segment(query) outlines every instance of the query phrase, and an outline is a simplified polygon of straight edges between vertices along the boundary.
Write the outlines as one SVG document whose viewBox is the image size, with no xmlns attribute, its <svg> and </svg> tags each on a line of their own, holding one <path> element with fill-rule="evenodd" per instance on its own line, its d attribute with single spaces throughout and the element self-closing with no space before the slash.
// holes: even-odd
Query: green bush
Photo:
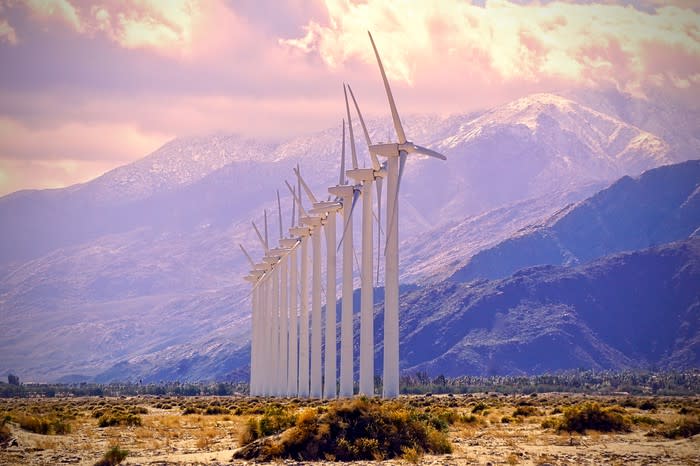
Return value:
<svg viewBox="0 0 700 466">
<path fill-rule="evenodd" d="M 234 457 L 241 459 L 270 461 L 275 458 L 289 458 L 302 461 L 311 461 L 331 458 L 340 461 L 375 460 L 401 457 L 407 449 L 413 449 L 419 454 L 426 452 L 440 454 L 453 451 L 446 434 L 431 424 L 440 417 L 421 413 L 398 402 L 381 402 L 360 398 L 356 400 L 332 402 L 324 413 L 309 408 L 298 415 L 292 427 L 275 436 L 261 439 L 238 451 Z M 265 435 L 261 427 L 260 434 Z"/>
<path fill-rule="evenodd" d="M 513 417 L 519 417 L 517 416 L 526 417 L 538 414 L 538 410 L 533 406 L 519 406 L 514 410 L 513 415 Z"/>
<path fill-rule="evenodd" d="M 204 412 L 205 415 L 215 415 L 230 414 L 230 412 L 227 408 L 219 406 L 208 406 Z"/>
<path fill-rule="evenodd" d="M 25 415 L 20 415 L 15 418 L 21 429 L 43 435 L 64 435 L 70 433 L 72 426 L 63 419 L 59 418 Z"/>
<path fill-rule="evenodd" d="M 98 427 L 102 428 L 120 425 L 129 426 L 142 426 L 142 420 L 140 416 L 130 413 L 126 414 L 122 412 L 105 412 L 98 420 Z"/>
<path fill-rule="evenodd" d="M 588 402 L 571 407 L 565 410 L 562 420 L 558 428 L 561 431 L 585 433 L 586 430 L 593 430 L 605 432 L 622 431 L 630 431 L 629 421 L 614 408 L 602 408 L 596 403 Z"/>
<path fill-rule="evenodd" d="M 127 450 L 123 450 L 117 445 L 110 448 L 105 454 L 101 460 L 97 462 L 94 466 L 115 466 L 119 464 L 127 457 L 129 453 Z"/>
</svg>

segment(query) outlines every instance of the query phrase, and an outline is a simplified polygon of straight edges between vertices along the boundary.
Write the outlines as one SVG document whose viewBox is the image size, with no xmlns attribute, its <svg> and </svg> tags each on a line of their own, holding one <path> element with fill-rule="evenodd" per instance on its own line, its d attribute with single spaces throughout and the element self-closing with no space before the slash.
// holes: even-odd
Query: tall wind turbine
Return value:
<svg viewBox="0 0 700 466">
<path fill-rule="evenodd" d="M 343 398 L 351 397 L 353 393 L 353 376 L 354 369 L 353 346 L 353 253 L 352 206 L 360 192 L 353 186 L 348 185 L 345 176 L 345 121 L 343 121 L 343 130 L 340 171 L 338 185 L 328 189 L 329 194 L 337 196 L 342 206 L 343 228 L 342 245 L 343 249 L 342 260 L 342 296 L 341 321 L 340 373 L 339 396 Z M 335 332 L 335 325 L 332 331 Z"/>
<path fill-rule="evenodd" d="M 312 284 L 311 347 L 310 396 L 313 398 L 322 398 L 322 339 L 321 322 L 322 318 L 321 303 L 321 232 L 323 223 L 323 219 L 318 216 L 310 215 L 302 218 L 302 223 L 306 224 L 310 228 L 312 240 Z M 298 165 L 295 169 L 296 175 L 312 205 L 318 203 L 317 200 L 302 178 Z"/>
<path fill-rule="evenodd" d="M 299 337 L 298 382 L 298 393 L 300 397 L 308 397 L 310 388 L 309 353 L 309 335 L 308 290 L 308 239 L 311 234 L 311 228 L 307 225 L 302 225 L 302 221 L 308 217 L 303 207 L 300 194 L 301 188 L 299 179 L 298 182 L 298 187 L 295 192 L 289 183 L 285 182 L 297 203 L 298 209 L 298 226 L 290 229 L 290 233 L 294 236 L 299 237 L 301 243 L 299 280 L 300 292 Z"/>
<path fill-rule="evenodd" d="M 383 395 L 386 399 L 398 396 L 399 392 L 399 300 L 399 292 L 398 217 L 399 213 L 398 202 L 398 196 L 401 179 L 408 154 L 424 155 L 446 160 L 445 156 L 436 152 L 408 141 L 402 126 L 391 90 L 378 52 L 370 32 L 368 32 L 380 71 L 387 96 L 398 141 L 394 143 L 371 145 L 370 152 L 387 158 L 387 216 L 385 258 L 385 299 L 384 322 L 384 358 Z"/>
<path fill-rule="evenodd" d="M 310 212 L 321 216 L 324 220 L 324 229 L 326 236 L 327 268 L 325 339 L 324 377 L 324 399 L 336 398 L 336 317 L 336 216 L 339 211 L 344 208 L 343 198 L 336 194 L 336 201 L 316 202 Z M 330 194 L 334 194 L 338 191 L 347 193 L 346 186 L 341 186 L 344 182 L 344 169 L 345 123 L 343 120 L 341 159 L 339 185 L 328 189 Z M 350 266 L 350 271 L 347 279 L 350 284 L 350 296 L 352 296 L 352 251 L 351 248 L 347 259 Z M 350 384 L 350 396 L 352 393 L 352 374 Z M 350 345 L 352 341 L 352 333 L 350 333 Z M 352 188 L 349 192 L 352 198 Z M 345 295 L 343 295 L 343 302 L 345 302 Z"/>
<path fill-rule="evenodd" d="M 347 176 L 353 179 L 355 183 L 361 185 L 362 209 L 362 222 L 361 283 L 360 341 L 360 370 L 359 393 L 368 396 L 374 396 L 374 336 L 373 315 L 374 299 L 372 278 L 373 274 L 372 195 L 372 186 L 374 179 L 374 170 L 370 168 L 358 168 L 357 161 L 356 149 L 346 88 L 344 85 L 345 103 L 350 135 L 353 169 L 347 171 Z M 346 224 L 344 231 L 348 229 Z"/>
<path fill-rule="evenodd" d="M 295 208 L 296 204 L 294 187 L 292 190 L 292 212 L 290 228 L 290 237 L 280 240 L 280 244 L 284 247 L 289 249 L 288 258 L 289 279 L 288 294 L 288 352 L 287 382 L 286 393 L 286 397 L 295 397 L 298 393 L 298 384 L 299 376 L 298 369 L 299 351 L 298 334 L 297 277 L 297 254 L 296 250 L 300 243 L 300 239 L 296 237 L 292 232 L 295 224 Z"/>
<path fill-rule="evenodd" d="M 258 272 L 255 268 L 255 264 L 251 257 L 245 249 L 242 244 L 238 245 L 251 266 L 251 270 L 248 275 L 243 278 L 250 283 L 252 287 L 251 296 L 252 311 L 251 318 L 251 325 L 252 329 L 251 336 L 250 382 L 249 389 L 250 395 L 258 395 L 258 381 L 257 360 L 259 356 L 256 345 L 257 343 L 255 336 L 259 326 L 258 289 L 257 285 L 265 272 Z"/>
</svg>

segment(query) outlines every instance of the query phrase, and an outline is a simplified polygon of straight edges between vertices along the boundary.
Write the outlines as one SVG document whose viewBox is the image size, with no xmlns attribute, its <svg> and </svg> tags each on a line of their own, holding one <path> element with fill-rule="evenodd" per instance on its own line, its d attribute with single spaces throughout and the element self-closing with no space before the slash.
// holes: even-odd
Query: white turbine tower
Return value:
<svg viewBox="0 0 700 466">
<path fill-rule="evenodd" d="M 299 209 L 298 214 L 298 226 L 290 229 L 290 233 L 294 236 L 300 238 L 300 264 L 299 279 L 300 295 L 299 302 L 300 306 L 299 323 L 299 348 L 298 371 L 298 395 L 301 397 L 308 397 L 310 388 L 309 357 L 309 324 L 308 301 L 308 239 L 311 234 L 311 228 L 308 226 L 302 226 L 302 222 L 307 216 L 301 201 L 300 190 L 300 183 L 298 180 L 298 188 L 295 192 L 289 183 L 285 182 L 290 192 L 296 201 Z"/>
<path fill-rule="evenodd" d="M 298 395 L 298 360 L 299 356 L 298 347 L 298 318 L 297 293 L 298 289 L 297 284 L 297 254 L 296 250 L 300 243 L 300 239 L 295 237 L 291 232 L 295 224 L 295 211 L 296 201 L 294 198 L 294 187 L 292 190 L 292 216 L 290 228 L 290 237 L 280 240 L 280 244 L 289 250 L 288 257 L 289 282 L 288 291 L 288 337 L 287 341 L 288 345 L 288 357 L 287 378 L 286 397 L 293 397 Z"/>
<path fill-rule="evenodd" d="M 257 285 L 264 273 L 254 269 L 256 265 L 249 254 L 241 244 L 238 245 L 251 266 L 251 270 L 248 275 L 243 278 L 250 283 L 252 287 L 251 294 L 251 305 L 252 309 L 251 320 L 251 339 L 250 372 L 250 389 L 249 391 L 251 395 L 257 395 L 258 390 L 257 383 L 258 378 L 257 367 L 257 362 L 258 354 L 256 345 L 257 341 L 255 337 L 259 326 L 258 289 Z"/>
<path fill-rule="evenodd" d="M 344 86 L 345 101 L 350 135 L 350 141 L 353 169 L 347 171 L 347 176 L 353 179 L 357 184 L 361 185 L 362 209 L 362 244 L 360 276 L 361 280 L 360 342 L 360 366 L 359 393 L 368 396 L 374 396 L 374 326 L 373 318 L 374 298 L 372 278 L 373 274 L 373 250 L 372 187 L 375 176 L 374 168 L 358 168 L 356 150 L 352 122 L 347 95 L 346 87 Z M 344 228 L 344 232 L 350 229 L 347 224 Z M 352 212 L 356 197 L 351 208 Z"/>
<path fill-rule="evenodd" d="M 424 155 L 446 160 L 445 156 L 429 149 L 419 146 L 407 141 L 384 69 L 372 36 L 368 33 L 378 64 L 387 96 L 398 141 L 397 143 L 379 144 L 370 146 L 370 152 L 387 158 L 387 216 L 385 258 L 385 298 L 384 321 L 384 352 L 383 395 L 386 399 L 398 396 L 399 392 L 399 320 L 398 316 L 399 306 L 399 292 L 398 217 L 399 213 L 398 204 L 398 196 L 401 179 L 408 154 Z"/>
<path fill-rule="evenodd" d="M 353 201 L 359 193 L 354 186 L 348 185 L 345 176 L 345 123 L 343 120 L 343 131 L 340 172 L 338 184 L 328 189 L 329 193 L 341 202 L 344 229 L 341 242 L 343 247 L 342 262 L 342 292 L 341 325 L 340 372 L 339 396 L 345 398 L 353 396 L 353 370 L 354 363 L 353 352 L 353 234 L 351 222 L 352 207 Z"/>
<path fill-rule="evenodd" d="M 340 173 L 339 185 L 328 189 L 330 194 L 336 194 L 336 201 L 317 202 L 313 204 L 313 209 L 309 212 L 322 216 L 326 237 L 327 271 L 326 302 L 325 339 L 324 378 L 324 399 L 336 398 L 336 348 L 337 344 L 336 335 L 336 270 L 337 266 L 336 255 L 336 214 L 345 207 L 342 196 L 336 193 L 346 194 L 348 198 L 352 197 L 353 189 L 343 189 L 348 187 L 343 185 L 344 181 L 345 149 L 345 123 L 343 120 Z M 350 267 L 347 280 L 349 284 L 350 308 L 350 358 L 352 358 L 352 244 L 351 240 L 349 244 L 350 249 L 348 254 L 344 249 L 344 272 L 346 260 Z M 350 387 L 348 396 L 352 396 L 352 362 L 350 368 Z M 302 184 L 309 194 L 310 191 L 302 179 Z M 343 291 L 343 302 L 345 307 L 345 285 Z M 345 203 L 349 203 L 349 198 Z"/>
<path fill-rule="evenodd" d="M 322 218 L 318 216 L 309 215 L 302 218 L 302 223 L 306 224 L 310 228 L 312 240 L 312 293 L 311 338 L 310 395 L 313 398 L 322 398 L 322 339 L 321 322 L 322 318 L 321 303 L 321 232 L 323 223 Z M 295 170 L 298 180 L 302 185 L 309 200 L 313 204 L 319 203 L 302 178 L 298 165 Z"/>
</svg>

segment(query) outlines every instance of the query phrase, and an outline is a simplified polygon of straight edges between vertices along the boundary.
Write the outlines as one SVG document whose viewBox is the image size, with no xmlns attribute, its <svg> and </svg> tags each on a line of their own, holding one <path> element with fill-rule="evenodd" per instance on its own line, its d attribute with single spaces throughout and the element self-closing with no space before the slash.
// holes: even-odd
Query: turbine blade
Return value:
<svg viewBox="0 0 700 466">
<path fill-rule="evenodd" d="M 301 220 L 300 220 L 302 215 L 307 216 L 306 211 L 305 211 L 301 202 L 301 198 L 297 195 L 297 191 L 285 180 L 285 183 L 287 186 L 294 199 L 299 207 L 298 220 L 299 224 L 301 224 Z"/>
<path fill-rule="evenodd" d="M 318 202 L 316 198 L 304 180 L 300 172 L 299 166 L 297 166 L 294 170 L 297 176 L 299 181 L 303 187 L 306 194 L 312 204 L 314 204 Z"/>
<path fill-rule="evenodd" d="M 398 113 L 385 71 L 375 44 L 372 37 L 371 33 L 368 31 L 372 46 L 379 66 L 385 89 L 388 98 L 394 125 L 399 143 L 403 144 L 407 141 Z"/>
<path fill-rule="evenodd" d="M 361 124 L 365 138 L 373 169 L 376 171 L 380 170 L 380 166 L 379 161 L 376 155 L 369 149 L 372 144 L 368 131 L 360 110 L 359 106 L 352 90 L 348 83 L 348 88 Z"/>
<path fill-rule="evenodd" d="M 295 210 L 296 204 L 295 188 L 292 188 L 292 212 L 290 228 L 294 227 L 295 223 L 296 209 Z M 289 185 L 287 182 L 287 186 L 289 187 Z"/>
<path fill-rule="evenodd" d="M 255 264 L 251 257 L 246 250 L 242 245 L 243 244 L 239 244 L 239 246 L 241 250 L 244 254 L 248 261 L 252 268 L 253 266 L 254 268 Z"/>
<path fill-rule="evenodd" d="M 265 241 L 258 228 L 254 222 L 251 222 L 254 229 L 265 253 L 267 253 L 268 249 L 267 245 Z"/>
<path fill-rule="evenodd" d="M 297 188 L 296 192 L 298 196 L 299 207 L 298 218 L 298 224 L 301 225 L 301 219 L 303 208 L 301 200 L 301 182 L 299 178 L 297 176 Z M 301 169 L 300 168 L 298 162 L 297 165 L 297 170 Z M 306 215 L 305 211 L 303 215 Z"/>
<path fill-rule="evenodd" d="M 267 213 L 265 209 L 264 212 L 264 220 L 265 244 L 266 250 L 269 249 L 268 232 L 268 228 Z"/>
<path fill-rule="evenodd" d="M 281 239 L 284 237 L 283 233 L 283 229 L 282 214 L 280 196 L 278 188 L 276 191 L 277 197 L 278 208 L 279 222 L 279 235 L 280 233 L 279 239 Z"/>
<path fill-rule="evenodd" d="M 413 144 L 411 148 L 410 146 L 407 151 L 414 154 L 424 155 L 436 158 L 443 160 L 447 160 L 446 156 L 430 149 L 420 146 Z"/>
<path fill-rule="evenodd" d="M 389 225 L 392 225 L 395 220 L 397 208 L 398 208 L 398 199 L 400 190 L 400 186 L 406 162 L 407 158 L 407 152 L 401 150 L 399 158 L 399 170 L 397 182 L 396 191 L 394 194 L 393 204 L 393 208 L 389 218 Z M 387 229 L 388 231 L 386 235 L 385 252 L 386 254 L 386 246 L 391 238 L 393 230 L 388 226 Z"/>
<path fill-rule="evenodd" d="M 344 226 L 342 235 L 336 251 L 337 252 L 339 251 L 349 227 L 351 227 L 352 221 L 352 217 L 354 210 L 355 206 L 360 195 L 360 190 L 355 189 L 353 193 L 353 198 L 352 202 L 349 216 L 349 220 Z"/>
<path fill-rule="evenodd" d="M 345 84 L 343 84 L 346 108 L 347 120 L 348 118 L 349 135 L 351 143 L 351 147 L 352 165 L 353 169 L 357 169 L 358 165 L 354 135 L 351 117 L 349 109 L 349 105 L 347 95 L 347 88 Z"/>
<path fill-rule="evenodd" d="M 345 119 L 343 119 L 342 124 L 342 134 L 341 157 L 340 170 L 339 179 L 339 185 L 345 185 L 345 127 Z"/>
</svg>

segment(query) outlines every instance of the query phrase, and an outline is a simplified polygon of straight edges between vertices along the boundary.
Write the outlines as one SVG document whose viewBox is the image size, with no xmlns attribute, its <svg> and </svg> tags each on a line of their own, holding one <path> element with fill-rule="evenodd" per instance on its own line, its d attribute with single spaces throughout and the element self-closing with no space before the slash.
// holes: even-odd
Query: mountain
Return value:
<svg viewBox="0 0 700 466">
<path fill-rule="evenodd" d="M 485 249 L 474 255 L 468 263 L 453 274 L 452 279 L 456 281 L 466 281 L 482 278 L 500 278 L 505 277 L 522 268 L 545 264 L 562 265 L 574 265 L 616 252 L 633 250 L 686 238 L 700 227 L 700 160 L 691 161 L 650 170 L 636 178 L 625 176 L 608 188 L 585 200 L 565 208 L 553 215 L 542 224 L 522 229 L 518 234 L 492 247 Z"/>
<path fill-rule="evenodd" d="M 16 371 L 26 380 L 55 380 L 61 378 L 127 378 L 137 373 L 166 378 L 205 378 L 224 370 L 236 371 L 241 360 L 237 355 L 249 337 L 248 285 L 241 280 L 248 266 L 235 245 L 242 242 L 257 256 L 260 252 L 249 221 L 262 222 L 262 209 L 276 210 L 275 189 L 281 189 L 282 203 L 288 206 L 291 200 L 283 185 L 296 162 L 319 197 L 337 179 L 340 138 L 339 128 L 274 143 L 264 143 L 234 135 L 177 139 L 145 158 L 112 171 L 93 181 L 63 189 L 19 192 L 0 198 L 0 354 L 0 371 Z M 446 153 L 448 162 L 412 158 L 407 165 L 401 193 L 402 282 L 439 282 L 481 249 L 495 245 L 531 223 L 540 223 L 567 204 L 578 201 L 620 176 L 680 160 L 685 157 L 658 136 L 578 102 L 550 94 L 536 94 L 487 111 L 448 117 L 407 116 L 403 126 L 414 141 Z M 368 120 L 372 140 L 377 143 L 393 131 L 389 120 Z M 450 253 L 434 254 L 437 240 Z M 366 150 L 359 150 L 360 164 L 368 165 Z M 271 215 L 271 233 L 277 231 L 276 215 Z"/>
<path fill-rule="evenodd" d="M 404 295 L 401 301 L 401 368 L 405 371 L 424 370 L 431 374 L 459 375 L 466 374 L 498 375 L 511 374 L 535 374 L 582 367 L 600 370 L 622 370 L 634 368 L 672 370 L 698 368 L 700 362 L 700 236 L 681 241 L 630 253 L 607 256 L 577 267 L 545 266 L 525 269 L 505 279 L 476 281 L 468 284 L 445 281 Z"/>
</svg>

